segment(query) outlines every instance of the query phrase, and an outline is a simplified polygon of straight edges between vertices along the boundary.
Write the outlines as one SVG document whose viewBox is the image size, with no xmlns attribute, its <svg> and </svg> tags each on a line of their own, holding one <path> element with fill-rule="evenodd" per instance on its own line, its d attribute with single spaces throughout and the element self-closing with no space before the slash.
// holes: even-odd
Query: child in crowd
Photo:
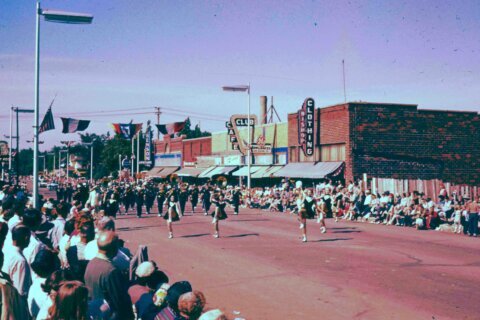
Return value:
<svg viewBox="0 0 480 320">
<path fill-rule="evenodd" d="M 453 232 L 456 233 L 461 233 L 461 232 L 463 229 L 463 227 L 461 223 L 462 211 L 462 207 L 459 205 L 455 205 L 455 209 L 453 217 L 453 222 L 454 228 Z"/>
</svg>

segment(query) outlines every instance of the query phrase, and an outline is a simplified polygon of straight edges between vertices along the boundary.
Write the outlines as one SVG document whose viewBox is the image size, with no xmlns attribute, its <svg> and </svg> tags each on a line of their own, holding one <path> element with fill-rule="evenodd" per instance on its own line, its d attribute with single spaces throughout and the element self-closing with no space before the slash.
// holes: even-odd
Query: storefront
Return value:
<svg viewBox="0 0 480 320">
<path fill-rule="evenodd" d="M 395 179 L 409 186 L 408 181 L 420 180 L 425 181 L 438 180 L 447 183 L 475 186 L 480 185 L 480 142 L 480 118 L 478 113 L 472 112 L 428 110 L 417 109 L 417 105 L 378 103 L 359 102 L 342 104 L 321 108 L 315 108 L 311 114 L 313 129 L 311 133 L 311 150 L 308 154 L 305 149 L 306 119 L 307 113 L 303 110 L 304 106 L 297 112 L 288 115 L 288 129 L 289 163 L 310 163 L 312 176 L 318 176 L 318 163 L 344 162 L 343 174 L 345 180 L 362 180 L 366 177 L 369 183 Z"/>
</svg>

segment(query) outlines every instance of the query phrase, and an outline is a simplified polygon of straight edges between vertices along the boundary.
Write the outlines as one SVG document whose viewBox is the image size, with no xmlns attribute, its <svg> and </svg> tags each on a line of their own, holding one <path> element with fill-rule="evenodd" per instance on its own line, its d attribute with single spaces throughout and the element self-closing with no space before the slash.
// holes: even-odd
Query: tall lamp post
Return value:
<svg viewBox="0 0 480 320">
<path fill-rule="evenodd" d="M 88 143 L 84 143 L 85 145 L 90 147 L 90 183 L 93 184 L 93 147 L 94 143 L 92 142 Z"/>
<path fill-rule="evenodd" d="M 39 152 L 38 148 L 39 124 L 39 91 L 40 69 L 40 17 L 43 16 L 46 21 L 51 22 L 73 24 L 89 24 L 93 21 L 93 16 L 89 14 L 76 13 L 57 11 L 45 9 L 41 9 L 40 2 L 37 0 L 36 9 L 36 20 L 35 65 L 35 103 L 34 114 L 35 112 L 34 121 L 34 146 L 33 169 L 33 204 L 35 208 L 39 209 L 39 200 L 38 196 L 39 192 L 38 187 L 38 160 Z"/>
<path fill-rule="evenodd" d="M 69 175 L 69 170 L 70 156 L 69 152 L 70 146 L 72 146 L 75 141 L 59 141 L 63 144 L 67 146 L 67 153 L 66 170 L 66 177 L 68 181 Z"/>
<path fill-rule="evenodd" d="M 248 127 L 248 135 L 247 164 L 247 171 L 248 169 L 247 178 L 247 187 L 249 191 L 251 187 L 251 143 L 250 114 L 250 83 L 247 84 L 249 85 L 226 86 L 222 87 L 223 91 L 232 92 L 247 92 L 248 102 L 248 107 L 247 111 L 248 117 L 247 123 L 248 123 L 247 129 Z"/>
<path fill-rule="evenodd" d="M 58 168 L 60 173 L 62 158 L 62 153 L 68 153 L 68 151 L 66 150 L 59 150 L 59 155 Z"/>
</svg>

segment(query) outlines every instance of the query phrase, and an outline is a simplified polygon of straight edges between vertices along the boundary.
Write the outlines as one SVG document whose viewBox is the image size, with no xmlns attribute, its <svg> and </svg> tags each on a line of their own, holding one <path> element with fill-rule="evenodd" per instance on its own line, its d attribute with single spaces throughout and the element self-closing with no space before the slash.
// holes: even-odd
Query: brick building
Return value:
<svg viewBox="0 0 480 320">
<path fill-rule="evenodd" d="M 418 109 L 415 105 L 359 102 L 342 104 L 316 109 L 314 115 L 315 123 L 314 154 L 308 158 L 303 154 L 298 141 L 298 113 L 288 114 L 288 126 L 289 162 L 345 162 L 344 174 L 345 180 L 362 179 L 366 175 L 370 178 L 406 180 L 439 180 L 445 183 L 471 185 L 480 185 L 480 118 L 478 113 L 472 112 L 429 110 Z"/>
<path fill-rule="evenodd" d="M 212 136 L 204 137 L 190 139 L 183 139 L 183 152 L 182 150 L 183 157 L 183 166 L 187 167 L 189 166 L 193 166 L 197 165 L 198 157 L 208 155 L 210 155 L 212 151 Z"/>
<path fill-rule="evenodd" d="M 185 139 L 183 136 L 179 137 L 171 138 L 168 136 L 164 136 L 162 140 L 155 140 L 154 143 L 155 166 L 166 166 L 170 165 L 181 166 L 195 166 L 198 156 L 211 155 L 211 136 L 191 139 Z"/>
<path fill-rule="evenodd" d="M 211 137 L 204 137 L 192 139 L 187 139 L 183 136 L 172 138 L 167 135 L 161 140 L 154 140 L 154 167 L 146 174 L 151 177 L 157 177 L 164 178 L 174 173 L 177 174 L 182 174 L 178 170 L 182 167 L 195 167 L 197 164 L 197 157 L 211 154 Z M 195 175 L 204 170 L 201 169 L 197 169 L 188 171 L 188 175 Z"/>
</svg>

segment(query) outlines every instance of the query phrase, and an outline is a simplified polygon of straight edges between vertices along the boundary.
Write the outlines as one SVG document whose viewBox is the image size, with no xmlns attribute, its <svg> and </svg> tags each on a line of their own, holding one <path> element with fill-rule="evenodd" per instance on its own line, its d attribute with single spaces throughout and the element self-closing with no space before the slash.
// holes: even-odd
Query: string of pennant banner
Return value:
<svg viewBox="0 0 480 320">
<path fill-rule="evenodd" d="M 132 139 L 142 128 L 143 123 L 111 123 L 110 126 L 116 134 L 126 139 Z M 62 133 L 73 133 L 86 130 L 90 124 L 90 120 L 81 120 L 77 119 L 60 117 L 63 126 Z M 184 128 L 188 118 L 181 122 L 176 122 L 164 124 L 157 124 L 156 126 L 159 132 L 165 135 L 170 135 L 170 136 L 180 133 Z M 52 105 L 50 105 L 39 128 L 39 134 L 51 130 L 55 129 L 54 119 L 52 109 Z"/>
</svg>

